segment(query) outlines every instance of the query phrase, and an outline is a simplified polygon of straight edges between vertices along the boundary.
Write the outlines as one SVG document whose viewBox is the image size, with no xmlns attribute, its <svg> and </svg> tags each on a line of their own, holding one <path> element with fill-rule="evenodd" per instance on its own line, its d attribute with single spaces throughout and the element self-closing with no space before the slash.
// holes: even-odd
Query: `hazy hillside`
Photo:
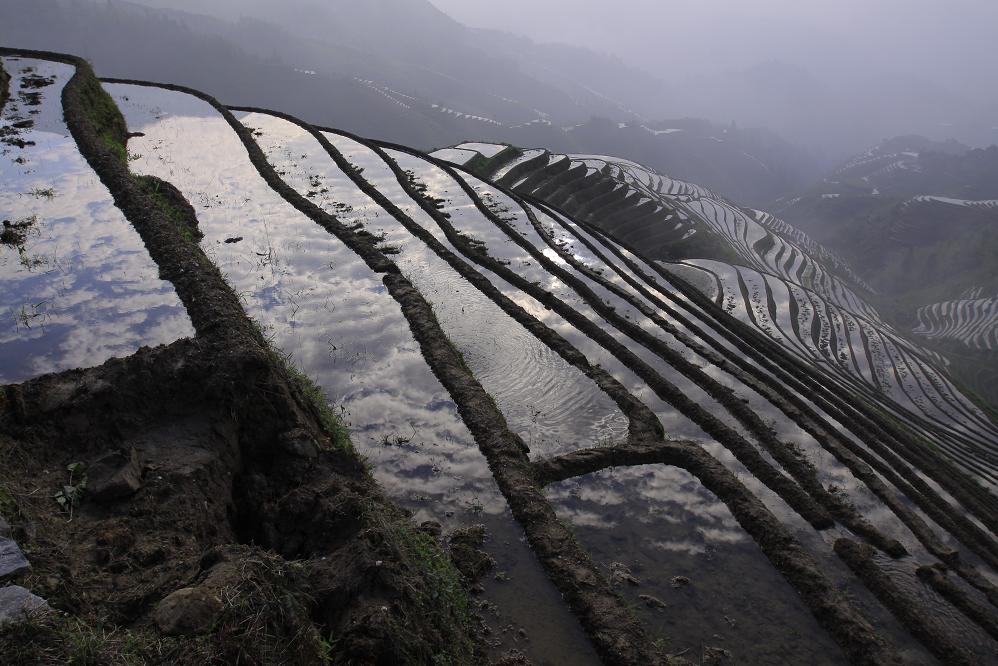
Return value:
<svg viewBox="0 0 998 666">
<path fill-rule="evenodd" d="M 424 0 L 401 0 L 314 2 L 299 0 L 283 3 L 212 1 L 186 4 L 188 11 L 229 23 L 248 18 L 278 26 L 296 40 L 266 39 L 259 45 L 254 36 L 230 32 L 226 36 L 239 46 L 288 61 L 296 59 L 296 65 L 321 72 L 356 76 L 470 115 L 481 115 L 511 124 L 550 116 L 559 123 L 576 122 L 595 112 L 618 112 L 619 104 L 586 90 L 610 79 L 633 92 L 654 87 L 655 81 L 606 56 L 579 48 L 545 47 L 509 35 L 471 30 L 455 22 Z M 183 3 L 148 0 L 142 4 L 174 8 Z M 218 34 L 218 27 L 196 28 L 207 33 Z"/>
<path fill-rule="evenodd" d="M 955 142 L 938 143 L 919 137 L 896 137 L 850 159 L 819 182 L 795 196 L 784 197 L 773 203 L 774 211 L 850 258 L 861 272 L 884 293 L 896 298 L 901 306 L 925 304 L 925 298 L 947 296 L 978 287 L 998 293 L 998 275 L 992 259 L 998 240 L 998 215 L 992 202 L 998 199 L 998 147 L 972 150 Z"/>
<path fill-rule="evenodd" d="M 878 292 L 875 298 L 887 316 L 929 346 L 945 354 L 960 381 L 993 403 L 998 402 L 998 354 L 989 336 L 994 327 L 989 300 L 998 294 L 998 146 L 973 150 L 954 141 L 939 143 L 915 135 L 890 139 L 853 158 L 798 195 L 783 198 L 773 204 L 778 214 L 804 229 L 847 258 Z"/>
<path fill-rule="evenodd" d="M 820 73 L 799 65 L 778 61 L 770 61 L 750 63 L 713 76 L 681 78 L 672 84 L 684 93 L 664 107 L 699 116 L 722 119 L 728 116 L 745 125 L 777 128 L 781 134 L 793 142 L 814 147 L 836 161 L 884 137 L 902 133 L 919 133 L 941 141 L 954 137 L 975 146 L 985 146 L 998 141 L 998 108 L 954 91 L 944 82 L 934 82 L 916 75 L 902 76 L 893 73 L 868 71 L 867 67 Z M 835 71 L 835 66 L 826 64 L 825 69 Z"/>
<path fill-rule="evenodd" d="M 443 140 L 454 133 L 427 118 L 411 114 L 352 77 L 337 71 L 311 74 L 315 55 L 288 33 L 272 25 L 246 21 L 234 24 L 154 11 L 133 3 L 55 0 L 13 0 L 4 7 L 4 19 L 0 24 L 0 39 L 5 44 L 31 48 L 59 48 L 79 52 L 110 75 L 176 82 L 205 88 L 234 103 L 253 100 L 290 109 L 320 123 L 349 126 L 363 133 L 376 133 L 419 144 Z M 342 52 L 331 52 L 329 56 L 348 63 Z"/>
</svg>

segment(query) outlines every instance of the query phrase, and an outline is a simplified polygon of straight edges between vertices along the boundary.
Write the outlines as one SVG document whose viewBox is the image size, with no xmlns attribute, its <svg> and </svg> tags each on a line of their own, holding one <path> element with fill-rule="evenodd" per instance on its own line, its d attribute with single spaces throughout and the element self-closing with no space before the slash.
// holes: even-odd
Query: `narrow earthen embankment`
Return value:
<svg viewBox="0 0 998 666">
<path fill-rule="evenodd" d="M 773 403 L 793 408 L 808 418 L 798 421 L 821 444 L 863 481 L 894 511 L 933 554 L 955 563 L 954 553 L 943 546 L 921 519 L 883 483 L 878 474 L 984 560 L 993 563 L 998 555 L 998 546 L 993 539 L 937 493 L 907 461 L 912 461 L 922 473 L 939 483 L 992 532 L 997 528 L 998 505 L 993 495 L 934 453 L 930 445 L 861 399 L 852 400 L 829 391 L 815 374 L 760 333 L 721 312 L 716 312 L 716 332 L 767 371 L 760 374 L 739 355 L 726 354 L 727 360 L 758 379 L 783 399 Z M 684 280 L 656 266 L 655 271 L 681 293 L 710 312 L 718 308 Z M 835 435 L 835 429 L 800 398 L 805 394 L 816 407 L 851 431 L 862 441 L 863 446 L 848 437 Z M 650 285 L 656 281 L 609 243 L 607 248 L 621 261 Z M 985 592 L 994 589 L 961 565 L 961 575 Z M 670 308 L 669 313 L 693 331 L 699 329 L 676 310 Z M 672 298 L 668 290 L 659 289 L 659 295 L 667 299 Z M 689 307 L 681 300 L 675 303 L 681 307 Z M 598 230 L 586 229 L 599 237 Z M 775 363 L 776 358 L 785 359 L 784 363 Z M 792 411 L 783 410 L 792 417 Z"/>
<path fill-rule="evenodd" d="M 960 558 L 959 553 L 944 545 L 904 498 L 909 499 L 971 551 L 991 566 L 998 564 L 998 542 L 941 496 L 891 450 L 894 444 L 910 452 L 911 442 L 899 442 L 871 425 L 861 411 L 864 401 L 852 405 L 833 393 L 826 399 L 827 387 L 799 386 L 806 393 L 798 394 L 792 389 L 802 377 L 787 373 L 801 363 L 792 358 L 778 365 L 751 342 L 759 337 L 778 359 L 789 356 L 758 332 L 721 313 L 715 330 L 769 372 L 761 372 L 741 355 L 705 347 L 651 312 L 648 316 L 685 345 L 758 392 L 811 435 L 892 510 L 930 553 L 949 563 L 960 576 L 992 597 L 996 589 Z M 896 541 L 892 543 L 816 484 L 811 471 L 797 463 L 772 437 L 767 437 L 747 414 L 740 417 L 793 477 L 848 527 L 895 557 L 903 553 Z M 647 287 L 658 283 L 610 242 L 602 246 L 644 282 L 637 281 L 624 272 L 618 273 L 630 286 L 703 340 L 711 339 L 700 328 L 667 302 L 672 293 L 662 288 L 653 293 Z M 965 491 L 955 496 L 970 499 L 984 523 L 993 529 L 995 512 L 986 509 L 994 497 L 940 459 L 932 474 Z M 555 243 L 548 243 L 567 262 L 643 312 L 646 308 L 599 274 L 589 271 Z M 863 438 L 865 447 L 842 435 L 809 404 L 799 396 L 810 395 L 815 404 Z M 700 298 L 707 312 L 712 312 L 709 301 L 681 279 L 656 266 L 656 270 L 684 295 Z M 550 205 L 531 197 L 511 195 L 525 210 L 541 237 L 549 241 L 529 208 L 528 202 L 544 210 Z M 578 240 L 606 264 L 611 265 L 601 250 L 581 236 Z M 744 410 L 746 406 L 724 397 L 722 392 L 720 401 L 733 410 Z M 920 461 L 928 451 L 924 442 L 919 445 Z M 749 335 L 747 342 L 735 334 L 743 328 Z M 884 418 L 878 410 L 870 410 L 875 420 Z M 583 225 L 596 238 L 602 238 L 598 231 Z M 689 307 L 680 300 L 677 305 Z"/>
<path fill-rule="evenodd" d="M 873 556 L 873 549 L 848 539 L 843 538 L 836 541 L 834 548 L 836 552 L 884 605 L 888 607 L 913 635 L 917 637 L 942 663 L 949 664 L 970 666 L 977 663 L 976 659 L 956 644 L 915 599 L 898 588 L 885 572 L 878 566 Z"/>
<path fill-rule="evenodd" d="M 659 398 L 670 404 L 733 452 L 738 460 L 817 529 L 826 528 L 834 524 L 830 514 L 790 479 L 781 474 L 763 458 L 751 443 L 705 408 L 694 401 L 606 331 L 550 292 L 526 279 L 508 267 L 472 245 L 468 238 L 457 232 L 446 216 L 431 202 L 421 195 L 394 161 L 377 146 L 368 143 L 394 171 L 401 186 L 442 229 L 450 242 L 462 252 L 465 257 L 491 271 L 551 309 L 603 347 L 647 383 Z M 585 287 L 566 275 L 556 271 L 557 276 L 568 284 L 589 293 Z M 601 302 L 593 308 L 605 317 L 614 318 L 607 305 Z M 489 211 L 486 215 L 493 223 L 503 228 L 502 222 Z M 391 148 L 419 155 L 410 149 L 395 145 Z M 437 166 L 447 170 L 448 166 L 434 161 Z M 452 177 L 463 183 L 453 172 L 449 172 Z"/>
<path fill-rule="evenodd" d="M 2 63 L 0 63 L 0 111 L 2 111 L 10 95 L 9 85 L 11 78 L 4 68 Z"/>
<path fill-rule="evenodd" d="M 790 395 L 758 372 L 734 363 L 691 338 L 598 272 L 590 270 L 545 233 L 531 209 L 520 201 L 538 234 L 568 264 L 636 308 L 691 349 L 757 392 L 815 438 L 820 445 L 846 467 L 889 507 L 931 553 L 948 562 L 958 562 L 957 553 L 945 546 L 898 492 L 887 485 L 862 458 L 853 452 L 861 447 L 837 434 L 835 428 L 797 396 Z M 856 513 L 855 509 L 824 489 L 818 481 L 815 469 L 795 455 L 792 448 L 781 443 L 741 399 L 732 393 L 725 393 L 722 388 L 711 393 L 743 422 L 774 457 L 804 488 L 846 526 L 892 556 L 898 557 L 907 554 L 897 541 L 888 539 Z M 889 477 L 897 487 L 916 499 L 938 523 L 969 546 L 970 550 L 994 567 L 998 545 L 986 534 L 933 492 L 928 498 L 892 473 Z M 624 280 L 651 302 L 669 312 L 668 306 L 627 274 L 620 273 Z M 606 257 L 587 240 L 580 238 L 589 250 L 606 263 Z M 960 571 L 975 581 L 978 575 L 965 565 L 960 565 Z"/>
<path fill-rule="evenodd" d="M 786 384 L 787 389 L 809 398 L 815 405 L 855 434 L 877 455 L 882 457 L 914 488 L 931 497 L 936 494 L 901 458 L 938 483 L 993 532 L 998 530 L 998 498 L 934 452 L 930 444 L 895 419 L 875 408 L 869 401 L 833 390 L 817 372 L 803 361 L 781 349 L 778 344 L 759 331 L 729 316 L 697 289 L 679 276 L 656 264 L 650 264 L 657 278 L 664 281 L 702 311 L 713 314 L 712 329 L 753 361 Z M 626 257 L 610 248 L 619 259 L 644 278 L 650 277 Z M 583 225 L 588 232 L 599 237 L 606 235 L 590 225 Z M 674 302 L 679 308 L 692 309 L 688 303 L 678 299 Z M 658 291 L 665 299 L 672 299 L 667 289 Z M 636 254 L 635 249 L 621 243 L 629 251 Z"/>
<path fill-rule="evenodd" d="M 917 576 L 966 616 L 973 621 L 998 642 L 998 613 L 978 601 L 966 590 L 948 579 L 945 567 L 939 566 L 920 566 L 916 572 Z M 993 604 L 995 599 L 990 599 Z"/>
</svg>

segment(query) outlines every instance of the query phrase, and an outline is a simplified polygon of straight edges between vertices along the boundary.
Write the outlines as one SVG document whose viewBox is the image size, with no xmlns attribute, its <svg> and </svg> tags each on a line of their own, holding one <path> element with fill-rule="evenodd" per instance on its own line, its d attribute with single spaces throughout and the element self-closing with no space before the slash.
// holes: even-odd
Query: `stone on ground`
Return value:
<svg viewBox="0 0 998 666">
<path fill-rule="evenodd" d="M 14 624 L 26 621 L 36 615 L 47 613 L 51 609 L 44 599 L 33 594 L 25 588 L 13 585 L 0 588 L 0 627 L 10 624 Z"/>
<path fill-rule="evenodd" d="M 0 536 L 0 581 L 10 579 L 25 573 L 30 569 L 30 565 L 16 542 L 6 537 Z"/>
</svg>

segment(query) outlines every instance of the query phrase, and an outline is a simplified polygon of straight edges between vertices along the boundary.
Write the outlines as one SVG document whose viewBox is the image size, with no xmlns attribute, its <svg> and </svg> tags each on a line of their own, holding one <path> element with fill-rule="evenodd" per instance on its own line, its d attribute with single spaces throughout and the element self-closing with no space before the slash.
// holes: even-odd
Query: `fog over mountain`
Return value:
<svg viewBox="0 0 998 666">
<path fill-rule="evenodd" d="M 433 0 L 435 5 L 466 25 L 519 32 L 537 40 L 580 44 L 621 57 L 629 64 L 652 73 L 674 91 L 660 116 L 691 115 L 768 127 L 791 139 L 836 152 L 849 152 L 887 136 L 916 132 L 938 139 L 955 138 L 975 146 L 998 141 L 998 90 L 991 84 L 996 53 L 994 31 L 998 23 L 998 4 L 974 0 L 904 2 L 900 0 L 814 2 L 779 0 L 745 3 L 716 0 L 692 3 L 669 0 L 623 0 L 613 3 L 584 0 L 510 1 L 497 4 L 488 0 Z"/>
<path fill-rule="evenodd" d="M 813 154 L 823 169 L 892 136 L 919 134 L 935 140 L 955 139 L 975 148 L 998 142 L 998 89 L 988 84 L 994 59 L 993 29 L 998 23 L 998 7 L 981 1 L 798 3 L 776 0 L 748 4 L 712 0 L 695 3 L 623 0 L 617 3 L 513 0 L 501 3 L 482 0 L 294 0 L 278 3 L 261 0 L 115 0 L 94 5 L 122 14 L 142 5 L 172 12 L 171 25 L 212 40 L 197 47 L 208 51 L 225 42 L 270 63 L 294 66 L 339 80 L 314 86 L 341 100 L 357 99 L 355 77 L 410 95 L 467 119 L 488 118 L 510 125 L 550 120 L 557 128 L 584 122 L 595 115 L 619 122 L 650 124 L 676 118 L 699 117 L 719 124 L 768 129 Z M 150 56 L 162 72 L 139 68 L 117 43 L 129 37 L 154 49 L 171 41 L 147 37 L 99 19 L 86 32 L 56 32 L 51 18 L 38 22 L 36 14 L 58 6 L 66 17 L 95 3 L 45 0 L 29 3 L 10 0 L 11 20 L 0 26 L 0 36 L 17 45 L 40 47 L 68 39 L 105 71 L 129 76 L 179 78 L 232 98 L 225 88 L 244 76 L 221 60 L 211 59 L 220 81 L 186 66 L 177 74 L 164 69 L 171 60 Z M 335 119 L 312 114 L 312 119 L 429 147 L 468 137 L 524 142 L 508 132 L 490 135 L 440 126 L 439 112 L 430 119 L 399 118 L 393 123 L 381 122 L 401 109 L 379 111 L 381 120 L 338 106 Z M 281 90 L 295 110 L 332 108 L 294 99 L 299 92 Z M 263 95 L 276 94 L 276 86 L 263 85 Z M 557 136 L 541 140 L 557 148 Z"/>
</svg>

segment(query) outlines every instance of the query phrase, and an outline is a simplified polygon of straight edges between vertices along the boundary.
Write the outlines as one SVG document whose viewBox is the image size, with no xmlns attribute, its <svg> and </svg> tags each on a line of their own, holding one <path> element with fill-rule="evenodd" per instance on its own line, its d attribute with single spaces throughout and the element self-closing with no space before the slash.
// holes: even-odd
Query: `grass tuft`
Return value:
<svg viewBox="0 0 998 666">
<path fill-rule="evenodd" d="M 475 175 L 485 180 L 489 180 L 491 177 L 500 167 L 522 155 L 523 151 L 516 147 L 512 146 L 508 146 L 490 158 L 477 154 L 463 166 Z"/>
<path fill-rule="evenodd" d="M 167 195 L 163 182 L 157 177 L 133 175 L 133 179 L 138 185 L 152 200 L 155 207 L 177 227 L 186 242 L 199 243 L 200 235 L 196 230 L 196 220 L 192 220 L 189 212 L 182 209 Z"/>
<path fill-rule="evenodd" d="M 135 665 L 177 663 L 208 664 L 255 664 L 286 665 L 330 663 L 329 644 L 320 634 L 310 615 L 311 601 L 303 591 L 307 588 L 307 563 L 289 562 L 270 554 L 258 552 L 257 556 L 241 559 L 231 567 L 232 574 L 216 594 L 222 605 L 220 616 L 209 634 L 202 636 L 164 637 L 151 627 L 121 628 L 105 617 L 75 617 L 58 613 L 34 617 L 23 623 L 0 628 L 4 664 L 95 666 L 109 664 Z"/>
<path fill-rule="evenodd" d="M 345 424 L 341 415 L 335 412 L 321 387 L 309 376 L 292 362 L 289 358 L 275 352 L 275 356 L 279 359 L 292 380 L 316 412 L 323 428 L 329 436 L 332 447 L 349 453 L 356 458 L 360 458 L 352 443 L 348 429 Z"/>
<path fill-rule="evenodd" d="M 283 369 L 308 402 L 318 417 L 321 425 L 328 436 L 331 448 L 343 451 L 362 462 L 362 458 L 353 445 L 348 429 L 341 415 L 336 412 L 325 393 L 318 383 L 294 363 L 292 354 L 284 352 L 275 345 L 273 334 L 269 333 L 264 326 L 254 319 L 249 319 L 277 366 Z"/>
<path fill-rule="evenodd" d="M 86 118 L 94 128 L 99 138 L 112 153 L 126 165 L 128 161 L 127 145 L 127 126 L 119 109 L 111 97 L 104 89 L 88 64 L 83 73 L 85 82 L 81 92 L 81 100 L 86 111 Z"/>
<path fill-rule="evenodd" d="M 453 666 L 475 663 L 475 646 L 472 640 L 475 620 L 468 592 L 462 581 L 460 573 L 435 539 L 430 535 L 415 529 L 408 518 L 399 512 L 386 512 L 384 505 L 371 503 L 365 509 L 365 520 L 388 553 L 398 563 L 399 574 L 413 583 L 407 585 L 409 617 L 393 617 L 391 630 L 396 637 L 397 663 L 425 663 Z M 419 649 L 427 644 L 448 646 L 445 651 L 426 656 Z M 432 628 L 445 634 L 429 641 L 425 631 Z"/>
</svg>

